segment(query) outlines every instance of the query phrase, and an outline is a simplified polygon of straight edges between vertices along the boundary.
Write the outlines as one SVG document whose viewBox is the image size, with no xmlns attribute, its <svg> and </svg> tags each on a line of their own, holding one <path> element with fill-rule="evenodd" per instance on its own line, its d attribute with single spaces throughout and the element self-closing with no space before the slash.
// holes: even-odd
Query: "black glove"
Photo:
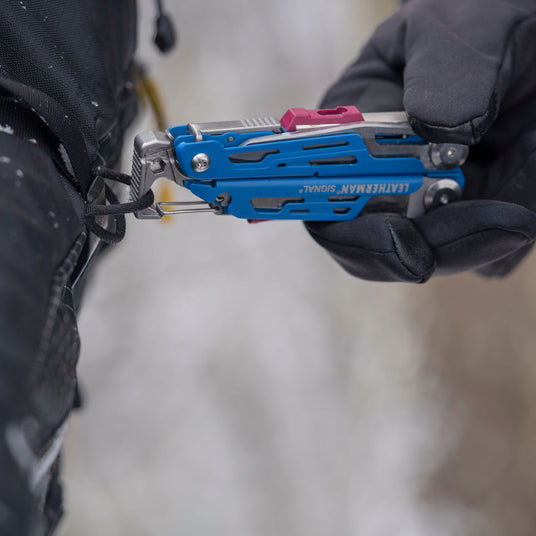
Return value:
<svg viewBox="0 0 536 536">
<path fill-rule="evenodd" d="M 488 276 L 503 276 L 509 273 L 527 253 L 536 237 L 536 64 L 536 2 L 532 0 L 409 0 L 390 18 L 379 26 L 359 57 L 326 94 L 321 107 L 356 104 L 362 111 L 392 111 L 405 109 L 415 132 L 430 141 L 471 144 L 470 156 L 463 169 L 467 180 L 463 200 L 441 208 L 413 220 L 394 213 L 365 212 L 354 221 L 339 223 L 311 223 L 307 226 L 313 237 L 350 273 L 368 280 L 424 282 L 433 274 L 446 274 L 475 269 Z"/>
</svg>

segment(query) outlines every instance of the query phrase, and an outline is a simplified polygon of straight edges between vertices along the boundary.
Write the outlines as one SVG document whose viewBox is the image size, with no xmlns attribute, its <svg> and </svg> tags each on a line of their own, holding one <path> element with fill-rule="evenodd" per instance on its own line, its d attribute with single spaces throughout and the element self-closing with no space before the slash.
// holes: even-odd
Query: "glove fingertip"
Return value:
<svg viewBox="0 0 536 536">
<path fill-rule="evenodd" d="M 498 108 L 496 100 L 493 96 L 489 105 L 484 113 L 480 115 L 476 115 L 465 121 L 453 125 L 441 124 L 429 118 L 431 114 L 427 114 L 421 110 L 414 110 L 410 106 L 406 109 L 409 122 L 415 133 L 428 141 L 436 143 L 454 143 L 468 145 L 473 145 L 479 142 L 484 135 L 495 120 L 498 114 Z"/>
</svg>

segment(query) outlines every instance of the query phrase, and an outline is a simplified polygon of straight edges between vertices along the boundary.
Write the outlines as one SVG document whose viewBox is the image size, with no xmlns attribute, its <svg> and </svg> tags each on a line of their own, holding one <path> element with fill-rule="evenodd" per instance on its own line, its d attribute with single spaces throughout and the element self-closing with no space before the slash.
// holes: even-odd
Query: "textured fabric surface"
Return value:
<svg viewBox="0 0 536 536">
<path fill-rule="evenodd" d="M 59 174 L 49 154 L 33 143 L 5 133 L 0 135 L 2 162 L 0 166 L 1 232 L 0 245 L 0 336 L 2 343 L 0 358 L 0 442 L 8 441 L 7 430 L 14 426 L 25 439 L 24 443 L 32 453 L 31 457 L 19 442 L 3 446 L 0 462 L 4 476 L 0 481 L 0 502 L 10 514 L 0 517 L 0 534 L 30 534 L 30 523 L 38 517 L 38 497 L 34 496 L 31 482 L 36 460 L 47 451 L 54 434 L 65 418 L 72 404 L 75 386 L 75 368 L 78 355 L 75 316 L 69 316 L 62 301 L 63 291 L 83 243 L 83 228 Z"/>
<path fill-rule="evenodd" d="M 71 293 L 71 278 L 83 256 L 87 243 L 82 196 L 91 180 L 90 169 L 99 164 L 114 165 L 120 153 L 124 129 L 136 112 L 133 78 L 133 57 L 136 35 L 135 1 L 95 2 L 45 0 L 4 2 L 0 8 L 0 274 L 0 465 L 0 536 L 43 536 L 57 524 L 62 510 L 57 458 L 67 418 L 73 405 L 76 388 L 76 368 L 80 347 L 75 310 Z"/>
<path fill-rule="evenodd" d="M 443 208 L 420 218 L 412 225 L 403 219 L 377 214 L 345 224 L 312 224 L 308 226 L 315 238 L 350 272 L 366 279 L 425 282 L 433 273 L 448 273 L 476 269 L 488 276 L 504 276 L 518 264 L 536 237 L 536 220 L 533 212 L 536 207 L 536 78 L 533 71 L 536 58 L 536 5 L 529 0 L 487 2 L 482 0 L 444 2 L 437 0 L 409 0 L 396 14 L 380 25 L 357 59 L 327 93 L 322 103 L 325 108 L 341 104 L 356 104 L 364 111 L 405 109 L 415 131 L 429 141 L 473 144 L 464 170 L 467 179 L 464 195 L 466 202 Z M 387 235 L 393 238 L 389 248 L 393 253 L 381 260 Z"/>
<path fill-rule="evenodd" d="M 45 93 L 63 106 L 73 122 L 82 130 L 91 162 L 96 164 L 103 161 L 112 166 L 119 156 L 125 126 L 132 120 L 136 109 L 135 92 L 133 84 L 133 56 L 136 40 L 136 9 L 134 0 L 84 2 L 67 0 L 31 1 L 8 0 L 0 5 L 0 75 L 22 83 Z"/>
</svg>

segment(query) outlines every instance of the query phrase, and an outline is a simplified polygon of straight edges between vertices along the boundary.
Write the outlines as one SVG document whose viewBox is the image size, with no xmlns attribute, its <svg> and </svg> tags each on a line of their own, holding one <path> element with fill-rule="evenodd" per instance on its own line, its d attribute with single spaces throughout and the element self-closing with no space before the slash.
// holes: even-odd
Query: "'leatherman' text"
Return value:
<svg viewBox="0 0 536 536">
<path fill-rule="evenodd" d="M 380 184 L 376 183 L 374 184 L 354 184 L 342 185 L 337 194 L 341 195 L 348 194 L 352 195 L 367 194 L 402 194 L 409 193 L 410 189 L 410 183 L 386 183 Z"/>
<path fill-rule="evenodd" d="M 357 195 L 400 194 L 405 194 L 410 192 L 410 183 L 383 183 L 381 184 L 376 183 L 372 184 L 350 184 L 342 185 L 338 191 L 336 185 L 322 184 L 324 185 L 303 185 L 303 193 L 309 194 L 312 193 L 332 193 L 338 195 Z"/>
</svg>

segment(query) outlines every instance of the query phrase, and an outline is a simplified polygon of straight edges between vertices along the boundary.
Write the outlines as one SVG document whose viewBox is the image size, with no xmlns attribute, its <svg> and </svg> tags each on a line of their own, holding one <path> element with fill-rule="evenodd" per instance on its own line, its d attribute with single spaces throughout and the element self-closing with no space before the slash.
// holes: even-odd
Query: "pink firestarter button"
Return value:
<svg viewBox="0 0 536 536">
<path fill-rule="evenodd" d="M 283 115 L 280 121 L 282 127 L 287 131 L 295 131 L 297 127 L 302 125 L 311 126 L 333 124 L 340 124 L 364 121 L 363 114 L 354 106 L 338 106 L 337 108 L 329 109 L 308 110 L 304 108 L 291 108 Z"/>
</svg>

